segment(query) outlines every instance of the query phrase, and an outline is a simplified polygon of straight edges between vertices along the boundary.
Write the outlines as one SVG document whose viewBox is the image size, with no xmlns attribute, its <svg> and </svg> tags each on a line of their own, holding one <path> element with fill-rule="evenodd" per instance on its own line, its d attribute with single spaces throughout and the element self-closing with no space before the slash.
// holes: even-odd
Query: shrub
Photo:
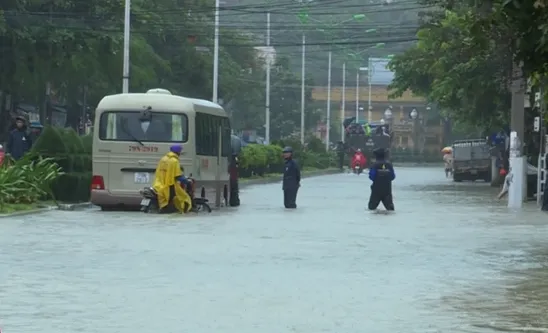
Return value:
<svg viewBox="0 0 548 333">
<path fill-rule="evenodd" d="M 284 162 L 282 156 L 282 147 L 291 146 L 294 152 L 294 157 L 301 167 L 325 169 L 336 165 L 336 155 L 332 152 L 325 152 L 325 147 L 322 147 L 322 152 L 314 152 L 307 149 L 303 149 L 300 143 L 288 141 L 278 141 L 277 144 L 267 145 L 251 144 L 242 148 L 239 158 L 240 164 L 240 176 L 245 178 L 254 175 L 262 176 L 266 173 L 279 173 L 283 172 Z M 316 149 L 320 150 L 318 145 Z"/>
<path fill-rule="evenodd" d="M 89 188 L 91 180 L 92 162 L 91 154 L 92 150 L 92 138 L 90 135 L 81 137 L 72 128 L 64 129 L 51 127 L 47 127 L 37 141 L 32 151 L 40 156 L 53 158 L 61 167 L 64 172 L 64 174 L 57 178 L 51 185 L 53 195 L 57 200 L 69 202 L 80 202 L 89 200 Z"/>
<path fill-rule="evenodd" d="M 67 143 L 60 129 L 50 126 L 46 126 L 41 134 L 32 148 L 32 152 L 33 154 L 48 158 L 53 158 L 58 165 L 62 168 L 64 172 L 70 171 L 72 168 L 72 162 L 69 158 L 70 154 L 66 144 Z"/>
<path fill-rule="evenodd" d="M 53 182 L 59 178 L 63 174 L 61 169 L 54 159 L 38 157 L 30 154 L 17 161 L 12 161 L 9 163 L 4 163 L 0 168 L 0 206 L 12 203 L 34 203 L 40 200 L 51 196 L 52 193 L 51 188 Z"/>
</svg>

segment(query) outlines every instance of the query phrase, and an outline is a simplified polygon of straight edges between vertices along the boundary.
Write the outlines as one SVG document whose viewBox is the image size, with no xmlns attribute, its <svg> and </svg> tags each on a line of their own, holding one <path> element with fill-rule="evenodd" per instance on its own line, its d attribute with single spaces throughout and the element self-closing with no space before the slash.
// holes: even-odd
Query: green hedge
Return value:
<svg viewBox="0 0 548 333">
<path fill-rule="evenodd" d="M 283 146 L 292 146 L 294 153 L 294 158 L 299 164 L 300 168 L 308 168 L 323 169 L 336 166 L 336 154 L 333 152 L 325 152 L 325 146 L 320 142 L 318 146 L 317 139 L 313 138 L 308 140 L 308 144 L 305 146 L 301 145 L 299 141 L 291 140 L 279 141 L 269 145 L 251 144 L 243 147 L 239 157 L 240 173 L 240 177 L 244 178 L 256 175 L 261 176 L 267 174 L 283 172 L 284 162 L 282 155 Z"/>
<path fill-rule="evenodd" d="M 46 127 L 36 142 L 33 146 L 33 152 L 41 156 L 54 159 L 61 168 L 64 173 L 52 183 L 52 193 L 55 200 L 66 202 L 84 202 L 89 201 L 92 166 L 91 154 L 92 148 L 92 140 L 91 136 L 80 136 L 72 129 L 64 129 L 52 127 Z"/>
</svg>

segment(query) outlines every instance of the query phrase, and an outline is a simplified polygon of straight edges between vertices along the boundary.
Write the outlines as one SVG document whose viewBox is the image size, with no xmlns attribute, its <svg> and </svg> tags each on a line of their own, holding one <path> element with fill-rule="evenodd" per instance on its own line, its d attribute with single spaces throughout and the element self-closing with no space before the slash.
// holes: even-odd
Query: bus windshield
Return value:
<svg viewBox="0 0 548 333">
<path fill-rule="evenodd" d="M 99 125 L 99 139 L 105 141 L 134 141 L 142 144 L 142 142 L 176 142 L 180 143 L 187 142 L 188 138 L 188 119 L 186 115 L 181 113 L 152 112 L 149 122 L 141 120 L 141 112 L 137 111 L 108 111 L 101 114 Z"/>
</svg>

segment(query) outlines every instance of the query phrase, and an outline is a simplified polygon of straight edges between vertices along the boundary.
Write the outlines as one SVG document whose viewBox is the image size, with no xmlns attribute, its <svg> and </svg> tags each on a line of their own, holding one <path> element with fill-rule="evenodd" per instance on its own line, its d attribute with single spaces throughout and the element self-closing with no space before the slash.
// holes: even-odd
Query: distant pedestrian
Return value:
<svg viewBox="0 0 548 333">
<path fill-rule="evenodd" d="M 501 199 L 507 195 L 510 187 L 513 181 L 513 176 L 511 168 L 507 174 L 506 170 L 503 168 L 501 169 L 500 170 L 500 175 L 505 178 L 504 179 L 503 187 L 501 191 L 497 196 L 497 199 Z"/>
<path fill-rule="evenodd" d="M 300 186 L 300 182 L 301 178 L 300 169 L 296 162 L 293 159 L 293 151 L 291 147 L 285 147 L 283 151 L 283 157 L 285 161 L 283 180 L 284 204 L 285 208 L 292 209 L 297 208 L 296 201 L 297 193 Z"/>
<path fill-rule="evenodd" d="M 452 177 L 453 165 L 453 159 L 452 152 L 445 152 L 443 156 L 443 159 L 445 168 L 445 172 L 446 178 L 449 178 L 451 175 Z"/>
<path fill-rule="evenodd" d="M 18 160 L 22 158 L 32 147 L 32 140 L 27 132 L 26 119 L 19 115 L 16 119 L 16 128 L 9 133 L 8 141 L 6 149 L 8 154 L 10 154 L 13 159 Z"/>
<path fill-rule="evenodd" d="M 372 182 L 371 189 L 371 193 L 368 205 L 368 210 L 376 210 L 381 202 L 387 211 L 395 211 L 392 194 L 392 183 L 396 177 L 394 169 L 392 164 L 386 160 L 386 149 L 379 148 L 374 150 L 374 154 L 376 159 L 375 163 L 369 168 L 369 177 Z"/>
<path fill-rule="evenodd" d="M 344 143 L 341 141 L 340 140 L 337 144 L 336 152 L 337 152 L 338 161 L 338 165 L 340 170 L 343 171 L 344 165 L 345 147 Z"/>
</svg>

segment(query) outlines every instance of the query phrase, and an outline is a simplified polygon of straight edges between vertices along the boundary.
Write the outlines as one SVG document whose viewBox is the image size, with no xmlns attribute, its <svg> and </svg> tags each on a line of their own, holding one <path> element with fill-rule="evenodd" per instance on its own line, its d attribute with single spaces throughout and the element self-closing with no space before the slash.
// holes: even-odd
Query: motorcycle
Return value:
<svg viewBox="0 0 548 333">
<path fill-rule="evenodd" d="M 151 187 L 145 187 L 140 193 L 143 198 L 141 202 L 141 211 L 145 213 L 159 213 L 160 209 L 158 203 L 157 194 L 155 190 Z M 212 210 L 208 203 L 208 199 L 204 198 L 198 198 L 194 196 L 195 182 L 194 178 L 187 178 L 189 185 L 184 187 L 185 190 L 190 197 L 192 202 L 192 207 L 191 211 L 197 213 L 203 211 L 210 213 L 212 212 Z"/>
<path fill-rule="evenodd" d="M 360 175 L 363 171 L 362 167 L 358 165 L 356 165 L 355 167 L 354 165 L 354 169 L 353 171 L 355 174 Z"/>
</svg>

